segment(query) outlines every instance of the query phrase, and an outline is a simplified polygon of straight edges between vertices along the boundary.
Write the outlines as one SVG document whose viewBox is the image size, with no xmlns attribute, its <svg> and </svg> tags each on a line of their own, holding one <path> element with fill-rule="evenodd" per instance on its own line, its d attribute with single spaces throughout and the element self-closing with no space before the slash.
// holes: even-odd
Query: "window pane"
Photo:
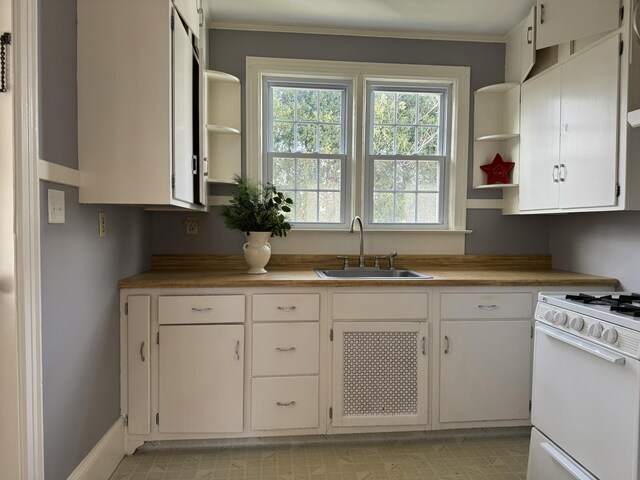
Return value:
<svg viewBox="0 0 640 480">
<path fill-rule="evenodd" d="M 374 116 L 373 116 L 375 124 L 386 123 L 391 124 L 395 123 L 395 94 L 393 93 L 381 91 L 376 91 L 373 96 Z"/>
<path fill-rule="evenodd" d="M 342 98 L 342 91 L 336 90 L 320 90 L 319 96 L 320 110 L 320 122 L 329 123 L 341 123 Z"/>
<path fill-rule="evenodd" d="M 297 134 L 296 151 L 304 153 L 313 153 L 317 152 L 317 124 L 297 124 L 296 132 Z"/>
<path fill-rule="evenodd" d="M 397 127 L 396 146 L 396 154 L 401 155 L 410 155 L 415 154 L 415 137 L 416 131 L 415 127 L 406 127 L 401 126 Z"/>
<path fill-rule="evenodd" d="M 374 126 L 373 145 L 373 153 L 378 155 L 393 154 L 394 140 L 394 127 L 380 126 Z"/>
<path fill-rule="evenodd" d="M 395 174 L 394 169 L 395 161 L 391 160 L 375 160 L 374 165 L 374 190 L 394 190 L 394 178 Z"/>
<path fill-rule="evenodd" d="M 280 192 L 282 192 L 285 198 L 290 198 L 295 201 L 294 202 L 293 208 L 291 208 L 291 211 L 287 213 L 283 212 L 284 215 L 287 220 L 288 221 L 293 222 L 295 218 L 295 209 L 296 207 L 295 202 L 296 195 L 295 191 L 291 191 L 283 190 Z"/>
<path fill-rule="evenodd" d="M 320 159 L 319 176 L 319 188 L 323 190 L 340 190 L 342 178 L 341 177 L 341 161 L 338 159 Z"/>
<path fill-rule="evenodd" d="M 417 221 L 420 223 L 439 223 L 440 221 L 438 213 L 438 193 L 418 193 L 418 214 Z"/>
<path fill-rule="evenodd" d="M 295 201 L 296 207 L 296 216 L 295 221 L 300 222 L 317 222 L 317 192 L 307 192 L 303 191 L 301 192 L 297 192 Z"/>
<path fill-rule="evenodd" d="M 339 223 L 341 220 L 341 213 L 340 192 L 319 192 L 319 217 L 317 221 L 331 223 Z"/>
<path fill-rule="evenodd" d="M 415 223 L 416 207 L 416 195 L 413 193 L 398 193 L 396 196 L 396 206 L 395 219 L 396 223 Z"/>
<path fill-rule="evenodd" d="M 439 127 L 418 127 L 418 138 L 417 151 L 418 155 L 438 155 L 439 151 Z"/>
<path fill-rule="evenodd" d="M 291 189 L 295 187 L 295 160 L 291 158 L 273 158 L 273 176 L 272 183 L 279 189 Z"/>
<path fill-rule="evenodd" d="M 294 90 L 290 88 L 273 88 L 272 99 L 273 97 L 273 115 L 274 119 L 292 121 L 294 120 L 295 96 Z"/>
<path fill-rule="evenodd" d="M 412 125 L 416 124 L 417 100 L 417 94 L 413 93 L 408 94 L 398 94 L 397 99 L 397 124 Z"/>
<path fill-rule="evenodd" d="M 307 121 L 318 122 L 318 91 L 310 89 L 297 89 L 297 121 Z"/>
<path fill-rule="evenodd" d="M 318 184 L 317 181 L 317 159 L 305 159 L 297 159 L 296 164 L 296 170 L 297 176 L 296 189 L 317 189 Z"/>
<path fill-rule="evenodd" d="M 435 191 L 439 190 L 439 166 L 438 162 L 432 161 L 420 161 L 418 164 L 418 190 L 428 190 Z"/>
<path fill-rule="evenodd" d="M 416 191 L 416 161 L 403 160 L 403 161 L 396 161 L 396 190 L 401 191 Z"/>
<path fill-rule="evenodd" d="M 440 125 L 440 102 L 441 94 L 424 93 L 419 95 L 419 116 L 418 121 L 420 124 L 435 125 Z"/>
<path fill-rule="evenodd" d="M 341 125 L 324 125 L 320 124 L 320 144 L 319 153 L 328 154 L 340 154 Z"/>
<path fill-rule="evenodd" d="M 294 144 L 294 125 L 290 123 L 273 122 L 273 151 L 278 152 L 293 152 Z"/>
<path fill-rule="evenodd" d="M 373 221 L 376 223 L 393 223 L 394 217 L 394 193 L 373 193 Z"/>
</svg>

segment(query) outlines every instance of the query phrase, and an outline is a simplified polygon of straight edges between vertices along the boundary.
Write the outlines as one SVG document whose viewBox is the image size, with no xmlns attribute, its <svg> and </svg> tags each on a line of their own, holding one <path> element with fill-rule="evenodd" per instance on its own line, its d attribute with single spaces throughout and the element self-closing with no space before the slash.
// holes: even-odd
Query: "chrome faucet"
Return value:
<svg viewBox="0 0 640 480">
<path fill-rule="evenodd" d="M 360 217 L 356 215 L 352 220 L 350 228 L 350 233 L 354 233 L 354 227 L 357 220 L 359 226 L 360 232 L 360 246 L 359 263 L 359 267 L 365 267 L 364 244 L 363 226 L 362 221 Z"/>
</svg>

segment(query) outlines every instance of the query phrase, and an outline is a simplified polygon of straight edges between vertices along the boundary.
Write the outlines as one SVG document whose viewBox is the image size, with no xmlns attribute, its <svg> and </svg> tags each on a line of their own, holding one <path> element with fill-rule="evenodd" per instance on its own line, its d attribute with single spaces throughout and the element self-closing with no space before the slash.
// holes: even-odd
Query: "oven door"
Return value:
<svg viewBox="0 0 640 480">
<path fill-rule="evenodd" d="M 597 480 L 565 453 L 549 439 L 540 433 L 537 429 L 532 428 L 527 476 L 527 480 Z"/>
<path fill-rule="evenodd" d="M 536 326 L 532 398 L 532 423 L 547 437 L 595 476 L 603 480 L 638 480 L 638 449 L 640 402 L 640 362 L 538 322 Z"/>
</svg>

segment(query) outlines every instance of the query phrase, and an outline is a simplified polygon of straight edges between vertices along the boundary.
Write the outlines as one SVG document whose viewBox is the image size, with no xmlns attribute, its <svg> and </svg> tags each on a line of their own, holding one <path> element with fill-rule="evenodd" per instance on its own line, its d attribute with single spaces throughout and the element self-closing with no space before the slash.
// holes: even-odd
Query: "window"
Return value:
<svg viewBox="0 0 640 480">
<path fill-rule="evenodd" d="M 442 226 L 445 218 L 444 188 L 446 173 L 447 132 L 446 120 L 448 89 L 443 87 L 398 86 L 368 83 L 366 162 L 368 195 L 366 205 L 367 219 L 370 224 L 387 225 L 409 224 L 427 226 Z"/>
<path fill-rule="evenodd" d="M 304 230 L 327 231 L 344 231 L 354 214 L 361 215 L 371 236 L 377 230 L 384 245 L 390 238 L 384 231 L 438 232 L 445 231 L 461 234 L 437 239 L 442 251 L 463 248 L 466 219 L 467 166 L 469 147 L 469 67 L 389 64 L 247 57 L 246 134 L 247 176 L 254 180 L 270 181 L 295 200 L 291 221 L 307 244 L 299 250 L 333 251 L 339 236 L 303 234 Z M 416 236 L 394 236 L 393 247 L 417 251 Z M 432 246 L 437 236 L 429 237 Z"/>
<path fill-rule="evenodd" d="M 347 155 L 347 137 L 349 86 L 345 84 L 324 83 L 295 80 L 281 81 L 265 79 L 266 123 L 264 177 L 287 195 L 295 200 L 290 220 L 296 224 L 341 225 L 345 223 Z"/>
</svg>

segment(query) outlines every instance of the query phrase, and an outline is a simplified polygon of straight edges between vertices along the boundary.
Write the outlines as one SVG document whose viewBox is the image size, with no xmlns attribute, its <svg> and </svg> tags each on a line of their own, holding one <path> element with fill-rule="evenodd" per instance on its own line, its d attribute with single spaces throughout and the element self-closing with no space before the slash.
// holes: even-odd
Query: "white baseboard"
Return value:
<svg viewBox="0 0 640 480">
<path fill-rule="evenodd" d="M 125 455 L 125 427 L 123 418 L 121 416 L 100 440 L 67 479 L 69 480 L 108 480 L 119 464 L 122 459 Z"/>
</svg>

